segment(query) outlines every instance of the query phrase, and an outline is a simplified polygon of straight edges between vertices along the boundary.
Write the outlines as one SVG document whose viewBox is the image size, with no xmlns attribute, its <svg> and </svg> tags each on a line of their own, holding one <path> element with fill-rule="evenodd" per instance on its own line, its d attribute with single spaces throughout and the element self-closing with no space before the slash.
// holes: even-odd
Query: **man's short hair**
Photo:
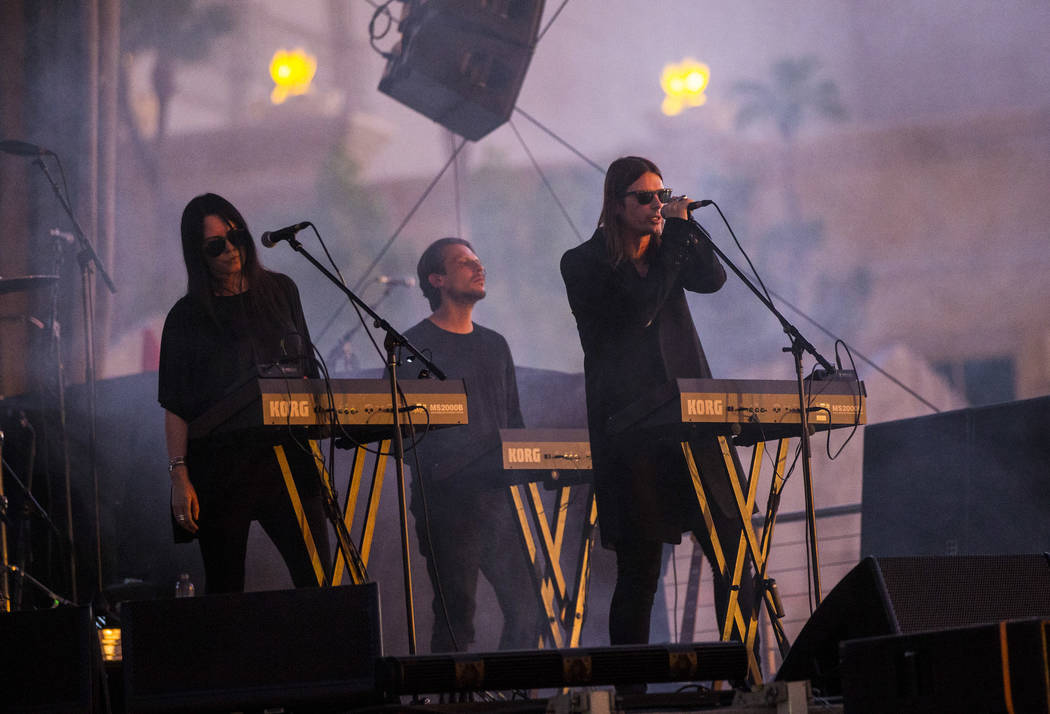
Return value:
<svg viewBox="0 0 1050 714">
<path fill-rule="evenodd" d="M 417 273 L 421 290 L 428 301 L 432 311 L 436 311 L 441 303 L 441 295 L 439 290 L 430 283 L 429 278 L 431 274 L 445 275 L 444 248 L 451 245 L 463 245 L 473 252 L 475 252 L 470 242 L 464 239 L 455 237 L 446 237 L 434 241 L 422 254 L 417 266 Z"/>
</svg>

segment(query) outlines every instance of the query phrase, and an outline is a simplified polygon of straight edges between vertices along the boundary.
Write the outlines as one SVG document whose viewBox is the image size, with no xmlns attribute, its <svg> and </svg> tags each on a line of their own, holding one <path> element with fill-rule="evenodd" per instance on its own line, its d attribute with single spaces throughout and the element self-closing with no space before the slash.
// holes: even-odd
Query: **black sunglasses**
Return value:
<svg viewBox="0 0 1050 714">
<path fill-rule="evenodd" d="M 213 258 L 220 256 L 225 251 L 227 240 L 236 248 L 244 247 L 248 242 L 248 236 L 247 231 L 240 229 L 230 229 L 225 237 L 214 237 L 205 241 L 203 246 L 203 250 L 206 255 Z"/>
<path fill-rule="evenodd" d="M 658 198 L 661 203 L 667 203 L 672 197 L 672 188 L 664 188 L 654 191 L 650 190 L 646 191 L 629 191 L 623 195 L 634 195 L 640 205 L 647 206 L 651 204 L 654 196 Z"/>
</svg>

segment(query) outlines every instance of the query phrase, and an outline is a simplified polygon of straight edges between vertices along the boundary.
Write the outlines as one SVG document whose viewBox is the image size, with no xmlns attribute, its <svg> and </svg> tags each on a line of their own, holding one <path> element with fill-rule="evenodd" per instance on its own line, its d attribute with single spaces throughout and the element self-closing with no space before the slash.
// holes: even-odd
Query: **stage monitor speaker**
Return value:
<svg viewBox="0 0 1050 714">
<path fill-rule="evenodd" d="M 867 426 L 865 431 L 862 506 L 861 554 L 878 556 L 965 555 L 1050 551 L 1050 493 L 1045 476 L 1050 472 L 1050 442 L 1045 433 L 1050 419 L 1050 396 L 960 410 Z"/>
<path fill-rule="evenodd" d="M 879 714 L 890 711 L 901 714 L 945 712 L 1043 712 L 1050 713 L 1050 671 L 1046 644 L 1050 635 L 1050 621 L 1037 619 L 919 633 L 850 640 L 841 645 L 841 664 L 844 709 L 852 714 Z"/>
<path fill-rule="evenodd" d="M 90 606 L 62 607 L 45 610 L 8 612 L 0 613 L 0 710 L 7 712 L 53 712 L 65 714 L 94 711 L 95 685 L 100 676 L 100 645 Z"/>
<path fill-rule="evenodd" d="M 469 140 L 477 141 L 508 120 L 513 109 L 531 59 L 536 33 L 544 2 L 431 2 L 407 3 L 400 25 L 402 38 L 392 51 L 379 85 L 379 90 Z M 519 9 L 503 13 L 479 12 L 482 8 L 501 5 Z M 480 9 L 473 16 L 466 10 L 475 5 Z"/>
<path fill-rule="evenodd" d="M 825 695 L 841 694 L 839 645 L 846 640 L 896 634 L 904 634 L 1035 617 L 1050 617 L 1050 562 L 1044 554 L 993 556 L 865 558 L 832 589 L 797 636 L 777 675 L 778 680 L 810 680 L 814 688 Z"/>
<path fill-rule="evenodd" d="M 371 583 L 363 585 L 234 594 L 123 603 L 121 610 L 124 687 L 128 711 L 144 712 L 205 711 L 357 705 L 375 702 L 375 662 L 382 654 L 378 585 Z"/>
</svg>

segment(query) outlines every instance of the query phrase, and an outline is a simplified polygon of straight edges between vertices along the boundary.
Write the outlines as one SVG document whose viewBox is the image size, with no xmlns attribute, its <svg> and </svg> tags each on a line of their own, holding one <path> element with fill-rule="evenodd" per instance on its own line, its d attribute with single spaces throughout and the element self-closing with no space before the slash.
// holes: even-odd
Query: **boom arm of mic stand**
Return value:
<svg viewBox="0 0 1050 714">
<path fill-rule="evenodd" d="M 447 379 L 445 373 L 419 350 L 406 340 L 403 335 L 393 328 L 385 319 L 381 318 L 378 314 L 309 253 L 295 237 L 287 239 L 290 246 L 302 255 L 345 294 L 350 301 L 362 309 L 373 319 L 375 327 L 382 329 L 397 344 L 406 348 L 433 374 L 441 380 Z"/>
<path fill-rule="evenodd" d="M 70 220 L 84 256 L 83 261 L 94 263 L 100 275 L 111 293 L 118 292 L 115 284 L 102 264 L 100 259 L 92 244 L 86 237 L 74 215 L 72 209 L 62 194 L 43 161 L 39 157 L 33 162 L 41 168 L 62 208 Z"/>
</svg>

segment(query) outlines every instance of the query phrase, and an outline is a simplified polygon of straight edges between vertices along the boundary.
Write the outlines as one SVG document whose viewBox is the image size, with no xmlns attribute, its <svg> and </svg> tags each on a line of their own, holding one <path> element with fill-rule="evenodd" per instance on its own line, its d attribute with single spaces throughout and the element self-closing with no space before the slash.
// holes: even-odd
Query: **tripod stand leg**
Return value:
<svg viewBox="0 0 1050 714">
<path fill-rule="evenodd" d="M 0 571 L 0 611 L 11 612 L 11 604 L 8 571 L 7 512 L 8 503 L 4 492 L 3 481 L 2 459 L 4 440 L 4 433 L 0 430 L 0 567 L 3 567 Z"/>
</svg>

